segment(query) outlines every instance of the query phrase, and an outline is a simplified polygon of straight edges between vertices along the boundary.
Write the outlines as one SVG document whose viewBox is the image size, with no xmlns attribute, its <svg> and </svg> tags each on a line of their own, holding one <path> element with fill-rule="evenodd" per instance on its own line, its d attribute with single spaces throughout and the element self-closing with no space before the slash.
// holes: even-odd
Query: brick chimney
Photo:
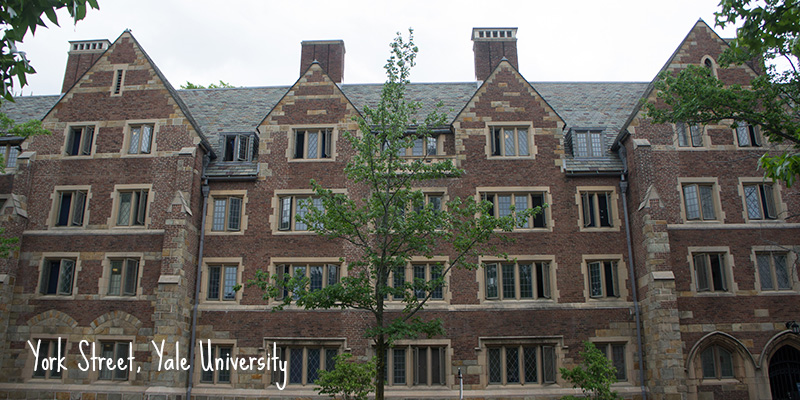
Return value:
<svg viewBox="0 0 800 400">
<path fill-rule="evenodd" d="M 517 28 L 473 28 L 472 35 L 476 79 L 480 81 L 485 81 L 494 69 L 504 57 L 516 68 L 518 68 L 516 38 Z"/>
<path fill-rule="evenodd" d="M 310 66 L 315 61 L 319 62 L 322 67 L 333 81 L 340 84 L 343 80 L 345 48 L 343 40 L 328 40 L 326 41 L 302 41 L 300 74 L 303 74 Z"/>
<path fill-rule="evenodd" d="M 63 83 L 61 91 L 64 94 L 97 60 L 109 47 L 111 44 L 109 40 L 104 39 L 102 40 L 92 40 L 70 41 L 70 49 L 68 53 L 68 59 Z"/>
</svg>

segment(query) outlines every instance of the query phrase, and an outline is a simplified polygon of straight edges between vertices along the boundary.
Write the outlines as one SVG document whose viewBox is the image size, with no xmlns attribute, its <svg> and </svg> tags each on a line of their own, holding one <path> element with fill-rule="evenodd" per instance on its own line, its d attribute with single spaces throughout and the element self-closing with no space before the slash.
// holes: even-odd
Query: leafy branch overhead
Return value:
<svg viewBox="0 0 800 400">
<path fill-rule="evenodd" d="M 24 51 L 20 51 L 17 46 L 29 32 L 34 35 L 38 26 L 47 27 L 42 17 L 46 16 L 49 21 L 58 26 L 57 11 L 63 8 L 67 9 L 74 22 L 81 20 L 86 16 L 87 6 L 95 9 L 99 8 L 96 0 L 4 0 L 0 8 L 0 24 L 3 28 L 3 36 L 0 40 L 0 80 L 2 84 L 2 97 L 13 102 L 13 96 L 14 78 L 19 84 L 20 88 L 27 84 L 27 75 L 35 73 Z"/>
<path fill-rule="evenodd" d="M 464 173 L 449 158 L 404 158 L 405 150 L 420 140 L 427 140 L 448 129 L 448 120 L 438 109 L 422 117 L 422 103 L 406 98 L 406 89 L 417 52 L 411 32 L 407 41 L 400 35 L 391 43 L 391 54 L 385 66 L 387 80 L 382 89 L 380 101 L 375 107 L 365 107 L 362 116 L 355 119 L 359 128 L 358 132 L 342 131 L 342 138 L 354 150 L 343 172 L 349 181 L 348 190 L 366 194 L 357 196 L 326 188 L 312 180 L 314 198 L 300 202 L 297 213 L 299 220 L 322 237 L 341 242 L 348 250 L 347 273 L 335 283 L 312 289 L 303 269 L 274 274 L 259 270 L 250 284 L 263 289 L 265 299 L 277 300 L 276 311 L 292 304 L 307 309 L 356 309 L 370 313 L 374 319 L 364 334 L 375 342 L 376 366 L 376 399 L 383 399 L 385 352 L 396 339 L 443 334 L 441 321 L 424 317 L 420 312 L 435 293 L 441 293 L 453 268 L 478 269 L 477 258 L 484 254 L 497 255 L 496 245 L 508 239 L 498 231 L 509 231 L 538 212 L 540 208 L 521 210 L 506 217 L 493 217 L 489 211 L 491 203 L 453 196 L 449 202 L 431 202 L 421 187 L 430 186 L 434 179 L 437 186 Z M 448 254 L 447 262 L 430 261 L 429 279 L 398 280 L 414 257 L 428 259 Z M 387 310 L 388 298 L 401 306 Z"/>
<path fill-rule="evenodd" d="M 656 79 L 657 102 L 644 104 L 647 113 L 656 123 L 683 122 L 690 124 L 710 124 L 725 120 L 733 121 L 734 127 L 743 123 L 759 127 L 772 144 L 785 145 L 771 149 L 761 157 L 760 164 L 770 178 L 784 181 L 789 187 L 800 175 L 800 121 L 797 108 L 800 100 L 800 76 L 797 69 L 800 52 L 798 37 L 800 30 L 800 6 L 791 1 L 775 0 L 753 3 L 748 0 L 723 0 L 716 21 L 721 28 L 729 24 L 742 23 L 737 37 L 717 60 L 721 68 L 737 65 L 748 65 L 760 71 L 762 62 L 770 63 L 764 74 L 758 75 L 746 85 L 728 85 L 716 78 L 709 68 L 691 65 L 675 73 L 664 72 Z M 785 70 L 779 71 L 772 61 L 778 61 L 788 66 Z"/>
</svg>

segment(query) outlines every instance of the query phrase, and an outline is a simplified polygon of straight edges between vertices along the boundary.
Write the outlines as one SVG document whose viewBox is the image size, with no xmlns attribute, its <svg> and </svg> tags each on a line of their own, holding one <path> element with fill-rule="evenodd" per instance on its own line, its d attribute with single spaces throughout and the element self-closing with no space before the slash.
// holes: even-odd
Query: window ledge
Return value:
<svg viewBox="0 0 800 400">
<path fill-rule="evenodd" d="M 132 228 L 121 227 L 113 227 L 109 229 L 64 229 L 60 228 L 56 229 L 38 230 L 28 230 L 23 232 L 23 235 L 93 235 L 124 235 L 128 234 L 133 235 L 157 235 L 164 234 L 166 230 L 160 229 Z"/>
<path fill-rule="evenodd" d="M 616 226 L 618 227 L 591 227 L 579 228 L 579 232 L 618 232 L 620 231 L 620 227 Z"/>
<path fill-rule="evenodd" d="M 781 221 L 771 221 L 755 223 L 735 223 L 729 224 L 721 223 L 717 221 L 703 223 L 689 222 L 682 224 L 668 224 L 666 229 L 674 230 L 689 229 L 687 230 L 696 229 L 752 229 L 756 227 L 760 229 L 789 229 L 800 228 L 800 223 L 788 223 Z"/>
<path fill-rule="evenodd" d="M 64 154 L 62 159 L 65 160 L 87 160 L 92 159 L 94 158 L 94 154 L 88 155 L 68 155 Z"/>
<path fill-rule="evenodd" d="M 244 235 L 244 231 L 218 231 L 206 230 L 206 235 L 209 236 L 239 236 Z"/>
<path fill-rule="evenodd" d="M 527 155 L 529 156 L 490 156 L 486 158 L 489 160 L 531 160 L 535 159 L 535 156 L 531 155 Z"/>
<path fill-rule="evenodd" d="M 273 231 L 273 235 L 318 235 L 313 231 L 285 231 L 275 230 L 277 231 Z"/>
<path fill-rule="evenodd" d="M 297 159 L 291 158 L 293 159 L 289 159 L 289 163 L 298 163 L 319 162 L 333 162 L 337 160 L 334 158 L 319 158 L 309 159 L 305 158 L 301 159 Z"/>
<path fill-rule="evenodd" d="M 701 379 L 699 385 L 738 385 L 743 383 L 737 379 L 733 378 L 725 378 L 721 379 L 709 378 Z"/>
</svg>

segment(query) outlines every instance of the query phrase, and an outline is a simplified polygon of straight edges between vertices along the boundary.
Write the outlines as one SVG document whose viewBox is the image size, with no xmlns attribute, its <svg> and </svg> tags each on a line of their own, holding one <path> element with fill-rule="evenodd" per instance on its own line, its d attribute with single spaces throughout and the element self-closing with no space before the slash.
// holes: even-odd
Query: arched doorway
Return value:
<svg viewBox="0 0 800 400">
<path fill-rule="evenodd" d="M 800 350 L 788 345 L 784 345 L 775 352 L 770 360 L 769 371 L 770 386 L 773 400 L 800 400 Z"/>
</svg>

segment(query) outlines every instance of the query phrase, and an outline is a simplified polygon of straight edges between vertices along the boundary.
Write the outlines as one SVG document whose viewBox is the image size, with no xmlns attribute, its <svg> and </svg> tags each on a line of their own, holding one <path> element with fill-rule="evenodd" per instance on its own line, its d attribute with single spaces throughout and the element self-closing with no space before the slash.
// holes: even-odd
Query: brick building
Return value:
<svg viewBox="0 0 800 400">
<path fill-rule="evenodd" d="M 9 164 L 0 179 L 3 228 L 21 240 L 16 257 L 0 262 L 0 398 L 185 399 L 190 374 L 158 366 L 161 341 L 167 358 L 187 357 L 193 331 L 218 356 L 261 357 L 275 349 L 288 365 L 286 390 L 279 392 L 269 371 L 194 369 L 191 394 L 197 398 L 314 397 L 313 378 L 338 353 L 372 356 L 371 343 L 362 337 L 371 317 L 360 311 L 308 311 L 292 308 L 272 314 L 258 289 L 231 290 L 259 271 L 304 273 L 320 288 L 346 275 L 347 245 L 318 237 L 296 218 L 301 200 L 310 196 L 311 177 L 330 189 L 351 190 L 341 171 L 353 152 L 340 134 L 358 129 L 352 118 L 379 99 L 381 84 L 343 84 L 345 47 L 342 41 L 303 41 L 299 79 L 291 86 L 176 91 L 128 31 L 112 42 L 105 40 L 71 42 L 62 95 L 25 97 L 2 107 L 17 122 L 39 117 L 53 135 L 27 138 L 0 137 Z M 557 371 L 575 364 L 584 340 L 595 342 L 619 368 L 616 389 L 627 398 L 678 399 L 787 399 L 800 378 L 800 339 L 785 323 L 800 319 L 800 286 L 797 255 L 800 245 L 800 198 L 797 189 L 764 179 L 756 160 L 769 147 L 756 126 L 731 129 L 732 120 L 709 126 L 655 125 L 642 113 L 639 101 L 656 98 L 649 82 L 530 82 L 517 71 L 516 28 L 473 29 L 476 82 L 411 84 L 407 95 L 428 105 L 443 101 L 449 124 L 432 140 L 409 149 L 404 156 L 451 160 L 466 171 L 464 178 L 435 181 L 423 188 L 431 202 L 471 196 L 495 202 L 496 212 L 548 203 L 545 214 L 510 234 L 517 240 L 504 249 L 515 261 L 484 258 L 482 270 L 456 270 L 428 305 L 425 316 L 443 319 L 446 336 L 400 341 L 389 353 L 387 396 L 394 398 L 457 398 L 459 391 L 458 371 L 462 371 L 466 397 L 550 399 L 576 393 Z M 699 20 L 663 67 L 674 72 L 690 64 L 705 65 L 726 83 L 745 83 L 757 73 L 750 65 L 719 69 L 715 60 L 728 44 Z M 133 370 L 82 369 L 81 340 L 96 344 L 96 354 L 118 361 L 134 354 Z M 413 259 L 404 279 L 430 278 L 443 256 Z M 39 357 L 65 355 L 67 371 L 39 369 L 28 340 L 38 344 Z"/>
</svg>

